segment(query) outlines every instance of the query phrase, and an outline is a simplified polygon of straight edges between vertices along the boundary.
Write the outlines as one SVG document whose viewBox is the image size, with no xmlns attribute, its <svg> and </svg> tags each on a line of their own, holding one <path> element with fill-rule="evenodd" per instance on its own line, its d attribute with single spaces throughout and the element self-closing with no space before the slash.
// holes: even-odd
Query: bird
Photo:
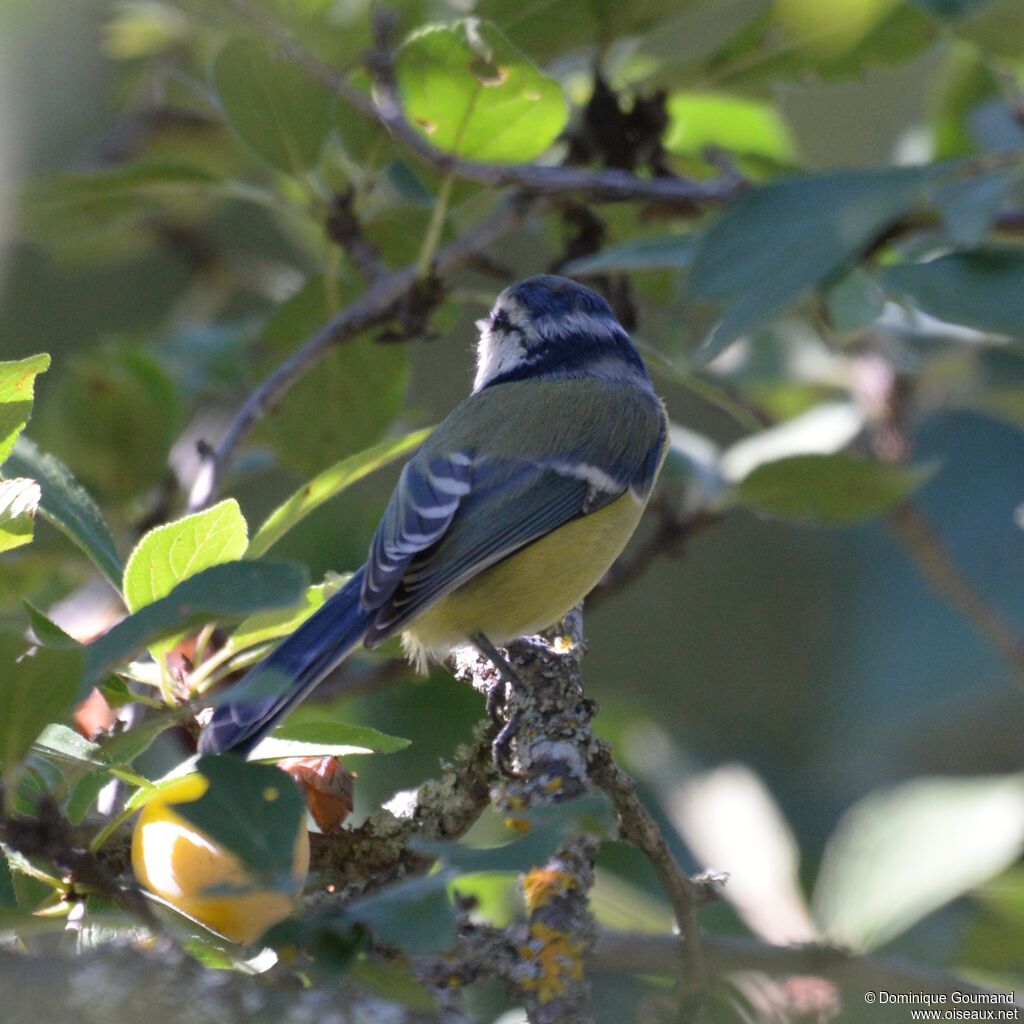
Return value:
<svg viewBox="0 0 1024 1024">
<path fill-rule="evenodd" d="M 248 752 L 360 643 L 371 649 L 400 633 L 406 654 L 419 668 L 469 645 L 493 663 L 504 685 L 516 685 L 516 675 L 498 648 L 555 624 L 596 586 L 629 541 L 648 502 L 668 447 L 668 419 L 644 362 L 603 296 L 568 277 L 540 274 L 505 289 L 478 327 L 476 372 L 471 393 L 451 411 L 406 462 L 370 544 L 367 560 L 330 599 L 255 666 L 215 709 L 199 738 L 200 753 Z"/>
</svg>

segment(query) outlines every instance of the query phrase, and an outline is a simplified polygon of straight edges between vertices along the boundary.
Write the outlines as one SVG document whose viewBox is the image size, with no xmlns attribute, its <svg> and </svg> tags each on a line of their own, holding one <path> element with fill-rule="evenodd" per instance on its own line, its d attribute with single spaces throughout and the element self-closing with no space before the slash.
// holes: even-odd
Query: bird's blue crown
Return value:
<svg viewBox="0 0 1024 1024">
<path fill-rule="evenodd" d="M 478 367 L 474 390 L 528 378 L 597 376 L 650 389 L 651 383 L 644 364 L 603 296 L 572 280 L 552 275 L 530 277 L 505 290 L 499 297 L 489 317 L 477 322 L 481 333 L 478 354 Z"/>
</svg>

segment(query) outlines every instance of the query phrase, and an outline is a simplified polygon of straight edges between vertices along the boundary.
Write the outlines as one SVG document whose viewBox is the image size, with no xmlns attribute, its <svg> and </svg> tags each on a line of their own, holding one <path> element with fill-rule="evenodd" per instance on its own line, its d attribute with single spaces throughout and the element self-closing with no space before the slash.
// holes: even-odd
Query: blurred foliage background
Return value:
<svg viewBox="0 0 1024 1024">
<path fill-rule="evenodd" d="M 1024 988 L 1024 774 L 1024 533 L 1024 24 L 1018 0 L 646 0 L 630 3 L 393 2 L 402 37 L 473 14 L 488 22 L 481 37 L 463 26 L 415 36 L 398 54 L 398 80 L 408 114 L 437 146 L 481 162 L 564 162 L 750 186 L 723 203 L 600 202 L 565 194 L 453 273 L 412 335 L 381 339 L 379 329 L 334 350 L 262 422 L 225 479 L 251 529 L 308 477 L 380 440 L 437 422 L 469 388 L 476 320 L 506 283 L 537 272 L 568 272 L 605 292 L 644 350 L 677 430 L 656 513 L 634 543 L 642 547 L 663 514 L 682 524 L 685 544 L 587 615 L 589 691 L 602 705 L 597 727 L 672 825 L 686 864 L 731 872 L 733 898 L 703 912 L 709 931 L 751 930 L 770 942 L 830 937 L 906 955 L 993 984 Z M 432 222 L 448 242 L 489 216 L 502 190 L 439 174 L 273 51 L 230 4 L 149 1 L 34 4 L 9 0 L 0 7 L 0 350 L 4 360 L 50 352 L 27 434 L 67 465 L 100 505 L 123 555 L 150 526 L 181 515 L 199 463 L 196 441 L 215 442 L 250 389 L 365 287 L 358 267 L 328 227 L 343 206 L 389 269 L 421 260 Z M 359 761 L 358 813 L 425 779 L 481 716 L 480 698 L 439 670 L 426 684 L 411 676 L 330 712 L 413 740 L 404 751 Z M 82 640 L 110 625 L 119 603 L 60 532 L 39 520 L 32 543 L 4 555 L 0 594 L 11 627 L 25 629 L 25 597 Z M 392 466 L 354 485 L 287 534 L 274 554 L 308 566 L 311 580 L 358 566 L 397 470 Z M 363 0 L 269 0 L 259 7 L 361 87 L 372 18 Z M 630 856 L 610 850 L 598 890 L 598 914 L 618 927 L 665 928 L 658 890 Z M 468 104 L 453 64 L 482 45 L 527 107 Z M 180 741 L 164 736 L 138 764 L 152 778 L 181 758 Z M 616 983 L 603 1019 L 620 1020 L 645 994 Z M 769 1014 L 748 990 L 735 1013 Z M 714 520 L 689 537 L 694 515 Z"/>
</svg>

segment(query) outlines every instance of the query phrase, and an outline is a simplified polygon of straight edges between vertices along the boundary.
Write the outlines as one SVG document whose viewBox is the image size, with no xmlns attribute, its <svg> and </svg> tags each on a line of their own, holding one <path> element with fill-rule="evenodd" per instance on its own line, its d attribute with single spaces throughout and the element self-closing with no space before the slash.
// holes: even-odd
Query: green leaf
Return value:
<svg viewBox="0 0 1024 1024">
<path fill-rule="evenodd" d="M 455 916 L 447 891 L 448 875 L 442 872 L 423 878 L 417 878 L 390 885 L 368 896 L 350 902 L 344 909 L 344 916 L 369 927 L 378 941 L 414 953 L 442 952 L 452 947 L 456 936 Z"/>
<path fill-rule="evenodd" d="M 933 14 L 944 19 L 955 20 L 973 14 L 992 3 L 992 0 L 912 0 L 919 6 Z"/>
<path fill-rule="evenodd" d="M 385 734 L 371 727 L 355 725 L 337 721 L 322 720 L 314 722 L 300 722 L 286 723 L 275 730 L 273 734 L 260 742 L 250 755 L 251 760 L 277 760 L 288 757 L 327 756 L 342 756 L 377 753 L 393 753 L 409 746 L 410 740 Z"/>
<path fill-rule="evenodd" d="M 297 175 L 315 164 L 333 121 L 333 99 L 323 87 L 292 62 L 274 56 L 266 46 L 253 40 L 238 38 L 229 42 L 216 57 L 213 67 L 213 79 L 224 111 L 231 126 L 248 147 L 278 170 Z"/>
<path fill-rule="evenodd" d="M 10 454 L 16 441 L 30 418 L 34 394 L 35 376 L 46 371 L 50 364 L 49 354 L 39 354 L 21 360 L 0 362 L 0 463 L 4 462 Z"/>
<path fill-rule="evenodd" d="M 35 638 L 42 646 L 64 648 L 72 648 L 78 646 L 78 642 L 47 616 L 27 600 L 23 600 L 23 604 L 29 617 L 32 630 Z"/>
<path fill-rule="evenodd" d="M 61 718 L 70 711 L 76 695 L 83 662 L 82 650 L 72 649 L 57 650 L 41 648 L 31 655 L 25 654 L 26 642 L 21 637 L 0 633 L 0 706 L 4 707 L 0 722 L 0 771 L 10 783 L 12 773 L 46 725 Z"/>
<path fill-rule="evenodd" d="M 884 293 L 872 276 L 859 267 L 855 267 L 828 290 L 825 300 L 830 322 L 834 330 L 841 336 L 857 331 L 874 322 L 883 311 L 885 299 Z"/>
<path fill-rule="evenodd" d="M 113 627 L 104 635 L 86 646 L 86 685 L 97 685 L 114 667 L 144 646 L 175 635 L 210 621 L 229 622 L 262 610 L 292 605 L 300 600 L 307 584 L 305 571 L 294 564 L 241 561 L 215 565 L 181 582 L 165 597 L 148 604 Z"/>
<path fill-rule="evenodd" d="M 732 500 L 736 503 L 780 518 L 791 518 L 824 524 L 851 523 L 881 515 L 896 508 L 910 497 L 933 473 L 935 467 L 909 467 L 862 461 L 843 454 L 809 454 L 785 458 L 758 466 L 735 487 Z"/>
<path fill-rule="evenodd" d="M 129 610 L 133 612 L 167 595 L 178 583 L 209 567 L 242 558 L 247 548 L 247 525 L 235 499 L 227 499 L 205 510 L 153 529 L 144 535 L 133 550 L 124 571 L 123 594 Z"/>
<path fill-rule="evenodd" d="M 408 351 L 405 346 L 376 344 L 370 338 L 358 338 L 333 348 L 318 364 L 316 371 L 305 376 L 264 420 L 257 433 L 269 440 L 285 464 L 309 475 L 319 473 L 343 455 L 360 451 L 379 440 L 402 409 L 409 374 Z M 290 355 L 299 341 L 321 327 L 336 310 L 328 296 L 322 278 L 313 278 L 296 294 L 275 311 L 264 329 L 262 340 L 270 367 Z"/>
<path fill-rule="evenodd" d="M 664 140 L 665 147 L 671 153 L 700 157 L 708 147 L 719 147 L 731 153 L 759 157 L 782 163 L 791 163 L 797 156 L 785 122 L 771 103 L 751 98 L 720 93 L 675 93 L 668 101 L 670 121 Z"/>
<path fill-rule="evenodd" d="M 99 510 L 94 501 L 63 464 L 56 457 L 43 453 L 29 438 L 23 437 L 18 440 L 13 453 L 3 465 L 4 475 L 31 477 L 40 484 L 42 494 L 39 510 L 45 518 L 67 535 L 94 563 L 115 586 L 120 589 L 123 569 L 112 538 Z"/>
<path fill-rule="evenodd" d="M 24 214 L 28 233 L 36 240 L 59 243 L 74 235 L 90 235 L 111 230 L 125 224 L 134 224 L 165 211 L 168 203 L 204 194 L 219 182 L 207 172 L 196 167 L 169 163 L 129 165 L 85 172 L 62 172 L 43 179 L 29 187 L 24 198 Z"/>
<path fill-rule="evenodd" d="M 435 147 L 464 158 L 492 162 L 527 162 L 547 150 L 566 124 L 568 109 L 559 84 L 539 71 L 491 24 L 472 17 L 449 25 L 429 25 L 414 33 L 397 53 L 397 78 L 406 116 Z"/>
<path fill-rule="evenodd" d="M 940 319 L 986 331 L 1024 339 L 1024 253 L 1009 249 L 990 249 L 950 254 L 922 264 L 902 264 L 888 267 L 882 275 L 883 286 L 909 296 L 924 311 Z"/>
<path fill-rule="evenodd" d="M 861 949 L 870 949 L 886 943 L 935 910 L 1011 866 L 1024 850 L 1024 777 L 1017 775 L 991 777 L 918 779 L 868 796 L 846 813 L 825 849 L 813 899 L 816 920 L 830 939 Z"/>
<path fill-rule="evenodd" d="M 308 588 L 298 608 L 287 608 L 261 612 L 244 620 L 227 640 L 219 656 L 223 653 L 225 657 L 290 634 L 321 606 L 343 584 L 325 583 Z"/>
<path fill-rule="evenodd" d="M 919 204 L 927 185 L 941 172 L 935 166 L 842 172 L 793 178 L 756 189 L 739 200 L 708 229 L 698 248 L 689 278 L 693 293 L 725 303 L 724 317 L 696 355 L 708 361 L 741 334 L 782 311 L 815 284 L 828 279 L 845 269 L 885 228 Z"/>
<path fill-rule="evenodd" d="M 283 880 L 290 877 L 297 833 L 306 811 L 305 801 L 298 787 L 288 775 L 277 768 L 248 762 L 233 756 L 204 756 L 197 763 L 196 770 L 208 780 L 210 786 L 199 800 L 175 805 L 175 812 L 234 854 L 260 877 Z"/>
<path fill-rule="evenodd" d="M 694 233 L 642 238 L 619 245 L 571 262 L 563 269 L 566 274 L 585 276 L 598 273 L 660 269 L 680 269 L 688 267 L 691 263 L 698 243 L 698 235 Z"/>
<path fill-rule="evenodd" d="M 39 485 L 34 480 L 26 478 L 14 478 L 0 481 L 0 552 L 10 550 L 31 542 L 33 534 L 35 516 L 41 496 Z"/>
<path fill-rule="evenodd" d="M 36 434 L 58 445 L 62 456 L 87 486 L 111 500 L 131 499 L 160 483 L 167 471 L 166 459 L 181 426 L 181 401 L 167 370 L 149 353 L 131 344 L 106 344 L 78 352 L 60 369 L 53 398 L 40 412 Z"/>
<path fill-rule="evenodd" d="M 314 510 L 360 480 L 419 446 L 429 435 L 433 428 L 426 428 L 395 439 L 388 439 L 370 448 L 341 460 L 318 474 L 295 492 L 269 515 L 250 542 L 248 553 L 249 557 L 259 557 Z"/>
<path fill-rule="evenodd" d="M 987 174 L 971 175 L 946 185 L 937 191 L 935 200 L 946 230 L 954 242 L 966 246 L 977 246 L 987 235 L 1011 186 L 1020 175 L 1017 169 L 1002 169 Z"/>
</svg>

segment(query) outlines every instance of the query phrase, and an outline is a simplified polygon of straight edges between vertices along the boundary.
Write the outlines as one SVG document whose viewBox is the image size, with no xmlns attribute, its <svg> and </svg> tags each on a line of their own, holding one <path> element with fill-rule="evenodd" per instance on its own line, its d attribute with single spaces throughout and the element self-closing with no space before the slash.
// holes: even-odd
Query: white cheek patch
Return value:
<svg viewBox="0 0 1024 1024">
<path fill-rule="evenodd" d="M 477 371 L 474 381 L 473 391 L 477 392 L 497 377 L 518 367 L 527 361 L 528 351 L 523 334 L 518 331 L 506 333 L 493 331 L 488 327 L 482 331 L 478 348 Z"/>
</svg>

